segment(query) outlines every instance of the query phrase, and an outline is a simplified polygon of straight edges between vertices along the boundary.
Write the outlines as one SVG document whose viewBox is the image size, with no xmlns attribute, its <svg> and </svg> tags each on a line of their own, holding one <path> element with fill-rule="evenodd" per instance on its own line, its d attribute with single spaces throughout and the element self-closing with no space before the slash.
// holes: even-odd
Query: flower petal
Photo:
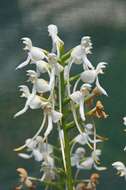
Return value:
<svg viewBox="0 0 126 190">
<path fill-rule="evenodd" d="M 98 76 L 96 80 L 96 85 L 101 94 L 104 94 L 105 96 L 109 96 L 108 95 L 105 89 L 104 90 L 102 86 L 101 88 L 100 82 L 99 84 Z"/>
<path fill-rule="evenodd" d="M 81 92 L 80 91 L 76 91 L 70 95 L 70 97 L 73 101 L 74 102 L 78 104 L 80 104 L 81 99 L 82 101 L 83 96 Z"/>
<path fill-rule="evenodd" d="M 52 130 L 53 129 L 52 116 L 50 115 L 48 115 L 48 125 L 46 130 L 44 134 L 44 140 L 45 140 Z"/>
<path fill-rule="evenodd" d="M 95 80 L 97 75 L 95 70 L 85 70 L 85 71 L 81 73 L 80 77 L 83 82 L 88 83 L 93 83 Z"/>
<path fill-rule="evenodd" d="M 19 156 L 25 159 L 30 159 L 32 156 L 32 154 L 28 155 L 30 154 L 20 153 L 18 153 L 18 157 Z"/>
<path fill-rule="evenodd" d="M 36 161 L 42 161 L 43 160 L 43 156 L 41 152 L 37 149 L 33 149 L 33 152 L 32 153 Z"/>
<path fill-rule="evenodd" d="M 58 112 L 54 110 L 52 112 L 52 120 L 55 124 L 56 123 L 62 118 L 62 113 Z"/>
</svg>

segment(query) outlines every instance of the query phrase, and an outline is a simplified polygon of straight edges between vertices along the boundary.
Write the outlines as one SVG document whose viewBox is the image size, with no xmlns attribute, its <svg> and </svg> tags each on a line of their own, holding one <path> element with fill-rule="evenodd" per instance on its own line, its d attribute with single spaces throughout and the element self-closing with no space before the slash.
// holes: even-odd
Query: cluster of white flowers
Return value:
<svg viewBox="0 0 126 190">
<path fill-rule="evenodd" d="M 68 58 L 65 59 L 62 54 L 64 43 L 58 36 L 58 30 L 56 25 L 50 24 L 47 29 L 52 40 L 52 48 L 51 53 L 45 50 L 34 46 L 31 40 L 27 37 L 22 38 L 22 41 L 25 45 L 24 49 L 27 53 L 27 59 L 16 68 L 16 71 L 34 63 L 36 70 L 27 70 L 26 74 L 28 78 L 28 82 L 32 84 L 32 88 L 30 91 L 28 86 L 24 85 L 19 85 L 19 90 L 22 92 L 21 97 L 27 98 L 24 107 L 13 116 L 15 118 L 25 113 L 29 108 L 34 109 L 41 109 L 43 117 L 41 126 L 32 138 L 27 139 L 24 145 L 14 150 L 16 151 L 20 151 L 26 148 L 26 153 L 18 153 L 19 156 L 25 159 L 29 159 L 33 157 L 36 161 L 41 162 L 41 170 L 43 173 L 41 180 L 54 180 L 56 175 L 55 174 L 56 168 L 53 150 L 53 145 L 47 143 L 51 132 L 53 131 L 55 125 L 56 125 L 59 133 L 60 146 L 65 173 L 67 169 L 67 162 L 65 152 L 65 145 L 64 128 L 66 131 L 66 126 L 69 125 L 71 114 L 72 113 L 74 121 L 73 120 L 74 126 L 78 128 L 79 133 L 72 137 L 70 146 L 71 166 L 77 168 L 77 170 L 86 169 L 92 169 L 93 167 L 97 170 L 104 170 L 107 168 L 99 166 L 101 151 L 98 147 L 97 149 L 97 144 L 102 142 L 104 139 L 96 134 L 96 128 L 92 121 L 94 112 L 96 112 L 96 116 L 102 117 L 105 112 L 103 112 L 103 105 L 99 108 L 95 107 L 92 108 L 93 103 L 88 107 L 85 100 L 89 98 L 92 102 L 95 96 L 103 94 L 107 96 L 107 93 L 103 87 L 99 84 L 99 75 L 104 73 L 103 71 L 106 67 L 107 63 L 101 61 L 95 68 L 89 60 L 87 56 L 91 53 L 92 43 L 89 36 L 82 37 L 80 44 L 72 49 L 68 54 Z M 82 65 L 83 71 L 79 73 L 78 78 L 71 76 L 71 68 L 73 64 Z M 88 157 L 86 151 L 89 146 L 91 152 Z M 88 115 L 89 111 L 92 119 L 87 119 Z M 65 100 L 68 99 L 68 104 L 65 105 Z M 94 87 L 97 93 L 93 93 Z M 67 109 L 63 112 L 63 106 Z M 66 119 L 65 125 L 62 123 Z M 64 97 L 62 94 L 63 91 Z"/>
</svg>

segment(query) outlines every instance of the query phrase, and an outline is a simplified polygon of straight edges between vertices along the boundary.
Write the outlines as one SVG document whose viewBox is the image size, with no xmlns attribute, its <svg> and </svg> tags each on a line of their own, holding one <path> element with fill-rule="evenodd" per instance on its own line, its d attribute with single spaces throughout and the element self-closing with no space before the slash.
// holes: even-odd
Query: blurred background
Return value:
<svg viewBox="0 0 126 190">
<path fill-rule="evenodd" d="M 16 168 L 20 167 L 24 167 L 28 169 L 31 175 L 38 176 L 39 164 L 34 163 L 32 160 L 26 161 L 18 157 L 13 150 L 16 147 L 23 144 L 26 138 L 31 137 L 41 123 L 40 115 L 40 111 L 30 111 L 18 118 L 14 120 L 12 116 L 24 106 L 24 100 L 19 98 L 18 85 L 24 84 L 24 81 L 26 81 L 25 70 L 15 71 L 16 66 L 25 59 L 25 55 L 22 49 L 22 45 L 20 39 L 23 37 L 28 37 L 32 39 L 34 45 L 46 49 L 51 49 L 51 41 L 48 36 L 47 29 L 48 24 L 56 24 L 59 29 L 60 37 L 64 40 L 66 50 L 79 44 L 82 36 L 87 35 L 91 36 L 93 43 L 93 53 L 89 58 L 94 65 L 101 61 L 109 62 L 105 75 L 101 78 L 102 84 L 109 94 L 109 98 L 103 97 L 105 109 L 109 116 L 107 120 L 98 122 L 98 133 L 104 136 L 106 136 L 110 139 L 102 145 L 103 150 L 102 159 L 102 164 L 108 166 L 108 170 L 101 173 L 101 179 L 97 189 L 100 190 L 104 190 L 108 189 L 115 190 L 119 189 L 124 190 L 126 187 L 126 183 L 123 179 L 116 176 L 116 172 L 111 167 L 112 162 L 119 160 L 124 162 L 126 165 L 126 154 L 123 150 L 126 143 L 126 135 L 123 130 L 124 129 L 122 117 L 126 115 L 126 0 L 40 0 L 15 0 L 11 1 L 7 0 L 1 0 L 0 3 L 0 108 L 0 190 L 6 190 L 13 189 L 18 180 Z"/>
</svg>

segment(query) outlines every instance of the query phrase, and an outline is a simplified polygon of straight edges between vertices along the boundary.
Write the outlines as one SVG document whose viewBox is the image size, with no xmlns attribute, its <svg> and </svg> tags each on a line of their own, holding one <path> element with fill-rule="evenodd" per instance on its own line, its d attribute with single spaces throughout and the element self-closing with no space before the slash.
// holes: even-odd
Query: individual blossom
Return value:
<svg viewBox="0 0 126 190">
<path fill-rule="evenodd" d="M 45 143 L 43 143 L 43 138 L 40 136 L 38 136 L 34 139 L 30 139 L 30 138 L 25 141 L 26 146 L 27 150 L 28 153 L 18 153 L 19 156 L 25 159 L 29 159 L 33 157 L 34 157 L 35 160 L 39 162 L 43 160 L 51 154 L 53 153 L 53 149 L 52 145 Z"/>
<path fill-rule="evenodd" d="M 99 139 L 95 139 L 95 140 L 90 137 L 90 135 L 93 135 L 93 125 L 91 124 L 86 124 L 84 127 L 84 132 L 81 133 L 76 136 L 72 141 L 73 143 L 71 149 L 71 154 L 72 152 L 74 147 L 77 143 L 81 145 L 86 145 L 87 144 L 92 150 L 93 148 L 91 144 L 95 144 L 103 141 Z"/>
<path fill-rule="evenodd" d="M 36 47 L 33 46 L 32 43 L 31 39 L 26 37 L 24 37 L 23 39 L 22 37 L 23 44 L 25 44 L 24 50 L 28 52 L 27 55 L 28 53 L 27 59 L 22 63 L 18 66 L 17 65 L 16 69 L 20 69 L 24 67 L 30 63 L 36 63 L 36 61 L 41 61 L 39 60 L 47 59 L 47 57 L 45 53 L 46 51 L 40 48 Z"/>
<path fill-rule="evenodd" d="M 87 115 L 92 116 L 90 115 L 95 116 L 98 118 L 105 118 L 105 120 L 108 116 L 104 110 L 104 107 L 102 103 L 100 102 L 102 101 L 97 101 L 96 104 L 96 106 L 87 113 Z"/>
<path fill-rule="evenodd" d="M 70 90 L 70 82 L 69 78 L 71 68 L 73 64 L 73 63 L 78 64 L 83 64 L 84 70 L 88 70 L 90 69 L 94 70 L 94 68 L 89 60 L 88 61 L 87 54 L 91 53 L 92 45 L 91 41 L 89 36 L 86 36 L 81 39 L 81 44 L 72 49 L 71 55 L 69 60 L 68 65 L 65 66 L 64 71 L 64 78 L 67 82 L 67 89 L 69 97 L 71 93 Z"/>
<path fill-rule="evenodd" d="M 78 169 L 84 169 L 89 170 L 93 168 L 93 167 L 97 170 L 101 171 L 106 169 L 106 167 L 101 167 L 96 164 L 99 163 L 99 159 L 100 161 L 99 156 L 101 155 L 101 151 L 100 149 L 96 149 L 96 150 L 92 152 L 90 157 L 84 157 L 84 155 L 83 153 L 83 157 L 80 157 L 77 159 L 76 166 Z M 76 157 L 77 153 L 75 151 L 74 157 Z"/>
<path fill-rule="evenodd" d="M 91 63 L 88 59 L 87 56 L 87 54 L 91 54 L 92 45 L 91 40 L 89 36 L 86 36 L 82 37 L 80 45 L 79 45 L 74 48 L 73 49 L 71 53 L 70 62 L 71 66 L 73 63 L 77 64 L 83 64 L 84 70 L 90 69 L 94 69 L 94 68 Z"/>
<path fill-rule="evenodd" d="M 91 179 L 84 181 L 86 182 L 82 182 L 78 184 L 77 183 L 76 190 L 96 190 L 96 186 L 98 183 L 98 182 L 100 175 L 97 173 L 93 173 L 90 178 Z"/>
<path fill-rule="evenodd" d="M 71 165 L 74 166 L 78 166 L 80 162 L 80 159 L 81 161 L 84 157 L 86 152 L 84 148 L 80 147 L 79 148 L 78 147 L 73 155 L 72 153 L 71 160 Z"/>
<path fill-rule="evenodd" d="M 36 68 L 36 72 L 38 77 L 42 74 L 44 73 L 48 73 L 49 77 L 50 75 L 50 67 L 49 63 L 43 60 L 38 60 L 40 61 L 35 61 L 37 62 L 32 64 L 35 64 Z"/>
<path fill-rule="evenodd" d="M 25 113 L 28 109 L 29 108 L 34 109 L 38 109 L 42 107 L 42 102 L 39 96 L 33 93 L 30 93 L 29 88 L 25 85 L 20 85 L 19 87 L 21 92 L 22 92 L 21 98 L 22 97 L 23 97 L 27 99 L 25 105 L 23 109 L 22 109 L 14 115 L 14 118 L 19 116 Z"/>
<path fill-rule="evenodd" d="M 47 81 L 41 78 L 38 78 L 38 77 L 37 73 L 33 70 L 27 70 L 27 75 L 29 78 L 28 77 L 28 82 L 31 82 L 33 85 L 33 90 L 35 94 L 37 92 L 42 94 L 46 92 L 50 91 L 51 86 L 53 82 L 51 79 L 49 80 L 51 80 L 50 83 Z"/>
<path fill-rule="evenodd" d="M 87 190 L 96 190 L 96 186 L 99 182 L 100 175 L 97 173 L 93 173 L 90 178 L 89 182 L 87 184 Z"/>
<path fill-rule="evenodd" d="M 44 134 L 44 140 L 45 140 L 52 130 L 53 128 L 53 123 L 57 123 L 61 120 L 62 116 L 62 113 L 58 112 L 59 111 L 54 110 L 50 104 L 47 104 L 44 108 L 44 112 L 47 118 L 48 122 L 47 128 Z"/>
<path fill-rule="evenodd" d="M 90 70 L 85 70 L 85 71 L 81 73 L 80 77 L 83 82 L 85 83 L 89 83 L 91 84 L 95 82 L 97 87 L 101 93 L 107 96 L 107 92 L 106 92 L 104 88 L 103 90 L 103 86 L 102 88 L 99 82 L 98 76 L 99 74 L 103 74 L 103 72 L 104 74 L 103 69 L 106 68 L 107 63 L 103 62 L 101 62 L 97 65 L 96 69 Z"/>
<path fill-rule="evenodd" d="M 91 90 L 91 85 L 89 84 L 83 84 L 80 89 L 80 91 L 76 91 L 71 94 L 70 97 L 72 100 L 74 102 L 79 105 L 79 110 L 80 116 L 83 121 L 85 121 L 85 117 L 84 106 L 84 99 L 87 94 L 89 94 L 90 88 Z"/>
<path fill-rule="evenodd" d="M 23 168 L 17 168 L 17 172 L 19 173 L 20 178 L 20 182 L 21 184 L 15 188 L 17 189 L 15 190 L 21 190 L 24 186 L 32 190 L 33 188 L 34 190 L 34 185 L 32 181 L 29 179 L 27 171 Z"/>
<path fill-rule="evenodd" d="M 120 176 L 125 178 L 126 181 L 126 167 L 122 162 L 118 161 L 115 162 L 111 165 L 117 170 L 117 174 Z"/>
<path fill-rule="evenodd" d="M 56 25 L 52 24 L 48 25 L 48 30 L 50 38 L 51 36 L 52 42 L 52 53 L 56 53 L 58 58 L 60 57 L 60 49 L 64 44 L 64 42 L 59 38 L 58 33 L 58 29 Z"/>
<path fill-rule="evenodd" d="M 99 149 L 94 150 L 91 154 L 91 156 L 86 158 L 86 160 L 85 160 L 81 162 L 80 161 L 79 168 L 81 169 L 85 169 L 89 170 L 93 168 L 93 166 L 96 170 L 103 171 L 101 170 L 106 170 L 106 167 L 102 167 L 97 165 L 97 162 L 98 164 L 100 160 L 99 156 L 101 155 L 101 150 Z"/>
<path fill-rule="evenodd" d="M 53 68 L 55 68 L 55 75 L 58 76 L 63 70 L 64 69 L 62 65 L 58 63 L 56 54 L 52 53 L 48 54 L 48 61 L 49 65 Z"/>
<path fill-rule="evenodd" d="M 89 134 L 85 132 L 84 132 L 80 134 L 79 134 L 73 139 L 74 145 L 77 143 L 81 144 L 82 145 L 86 145 L 87 144 L 92 150 L 92 145 L 91 147 L 90 143 L 94 144 L 95 143 L 101 142 L 103 141 L 99 139 L 95 139 L 95 140 L 90 138 Z"/>
</svg>

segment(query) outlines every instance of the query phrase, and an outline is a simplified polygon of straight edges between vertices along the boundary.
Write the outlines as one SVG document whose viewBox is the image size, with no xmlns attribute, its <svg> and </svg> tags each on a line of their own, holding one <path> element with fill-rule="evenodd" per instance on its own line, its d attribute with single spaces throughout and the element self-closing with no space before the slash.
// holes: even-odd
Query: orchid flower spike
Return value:
<svg viewBox="0 0 126 190">
<path fill-rule="evenodd" d="M 22 93 L 21 97 L 25 97 L 27 99 L 25 104 L 24 108 L 15 114 L 14 117 L 15 118 L 25 113 L 28 109 L 29 108 L 34 109 L 38 109 L 42 107 L 42 101 L 39 96 L 33 93 L 30 93 L 29 89 L 28 87 L 24 85 L 20 85 L 19 87 L 21 92 L 22 92 Z"/>
<path fill-rule="evenodd" d="M 70 62 L 71 66 L 73 63 L 78 64 L 83 64 L 84 70 L 91 69 L 93 70 L 94 68 L 89 60 L 88 61 L 87 54 L 90 54 L 91 53 L 92 45 L 91 40 L 89 36 L 85 36 L 83 37 L 82 37 L 80 45 L 77 46 L 72 50 L 70 60 L 71 64 Z"/>
<path fill-rule="evenodd" d="M 47 116 L 48 118 L 48 125 L 46 130 L 44 134 L 44 140 L 43 141 L 46 139 L 52 130 L 53 128 L 53 123 L 58 123 L 62 117 L 62 113 L 56 111 L 52 108 L 50 104 L 47 104 L 44 108 L 44 112 Z"/>
<path fill-rule="evenodd" d="M 49 36 L 52 38 L 52 53 L 56 53 L 58 58 L 60 57 L 60 50 L 61 46 L 65 45 L 64 44 L 64 43 L 58 36 L 58 29 L 56 25 L 52 24 L 51 23 L 48 27 Z"/>
<path fill-rule="evenodd" d="M 91 89 L 91 85 L 89 84 L 83 84 L 80 89 L 80 91 L 76 91 L 71 94 L 70 97 L 72 100 L 74 102 L 79 105 L 79 109 L 80 115 L 82 120 L 85 121 L 84 105 L 84 99 L 87 94 L 88 94 Z"/>
<path fill-rule="evenodd" d="M 124 176 L 124 177 L 126 181 L 126 167 L 122 162 L 118 161 L 116 162 L 115 162 L 111 165 L 117 170 L 117 174 L 122 177 Z"/>
<path fill-rule="evenodd" d="M 39 162 L 40 161 L 41 161 L 46 157 L 51 154 L 52 154 L 53 150 L 53 149 L 52 145 L 44 143 L 43 144 L 43 140 L 41 136 L 37 136 L 36 139 L 30 139 L 30 138 L 25 141 L 26 147 L 28 152 L 32 152 L 30 154 L 22 153 L 18 153 L 18 157 L 19 156 L 25 159 L 29 159 L 33 157 L 34 157 L 35 160 Z"/>
<path fill-rule="evenodd" d="M 31 39 L 26 37 L 22 38 L 23 45 L 24 43 L 25 45 L 24 50 L 29 52 L 27 53 L 28 55 L 26 60 L 18 66 L 17 65 L 16 70 L 19 69 L 20 69 L 24 67 L 30 63 L 30 62 L 32 63 L 40 60 L 47 59 L 47 57 L 45 53 L 46 51 L 40 48 L 36 47 L 33 46 L 32 43 Z"/>
<path fill-rule="evenodd" d="M 107 92 L 102 88 L 99 82 L 98 76 L 99 74 L 103 74 L 103 72 L 104 74 L 103 69 L 106 68 L 107 63 L 103 62 L 101 62 L 97 65 L 96 69 L 92 70 L 86 70 L 83 72 L 82 73 L 80 77 L 81 79 L 84 83 L 88 83 L 92 84 L 92 83 L 96 82 L 96 85 L 100 92 L 105 95 L 107 96 Z"/>
<path fill-rule="evenodd" d="M 40 93 L 44 93 L 50 91 L 50 86 L 49 82 L 43 79 L 39 78 L 38 77 L 37 73 L 33 70 L 27 70 L 27 76 L 30 78 L 27 80 L 33 84 L 33 88 L 34 94 L 36 92 Z"/>
</svg>

